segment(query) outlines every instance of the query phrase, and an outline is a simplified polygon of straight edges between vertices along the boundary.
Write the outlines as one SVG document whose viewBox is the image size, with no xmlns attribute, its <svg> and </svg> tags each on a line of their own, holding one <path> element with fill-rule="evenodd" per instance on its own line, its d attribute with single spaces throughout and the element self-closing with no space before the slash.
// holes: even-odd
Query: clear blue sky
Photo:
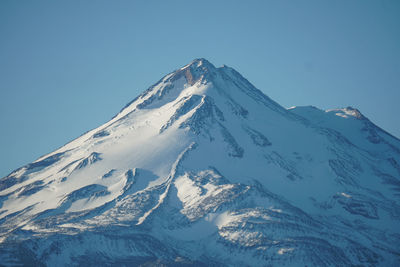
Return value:
<svg viewBox="0 0 400 267">
<path fill-rule="evenodd" d="M 25 164 L 57 148 L 87 131 L 104 123 L 114 115 L 128 102 L 167 73 L 186 64 L 195 58 L 204 57 L 217 66 L 224 64 L 233 67 L 267 95 L 285 107 L 297 105 L 314 105 L 323 109 L 350 106 L 356 107 L 378 125 L 398 137 L 400 133 L 400 1 L 322 1 L 98 1 L 11 1 L 1 0 L 0 6 L 0 177 Z"/>
</svg>

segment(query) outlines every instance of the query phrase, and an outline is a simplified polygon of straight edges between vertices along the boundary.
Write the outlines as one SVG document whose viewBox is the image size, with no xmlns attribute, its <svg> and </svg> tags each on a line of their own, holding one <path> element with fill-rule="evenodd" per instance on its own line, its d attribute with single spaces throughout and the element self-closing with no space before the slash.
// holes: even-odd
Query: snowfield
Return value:
<svg viewBox="0 0 400 267">
<path fill-rule="evenodd" d="M 197 59 L 189 64 L 167 75 L 131 102 L 110 121 L 34 162 L 20 168 L 0 180 L 0 265 L 9 266 L 99 266 L 137 266 L 142 265 L 195 266 L 400 266 L 400 141 L 371 122 L 356 109 L 350 107 L 325 111 L 311 106 L 285 109 L 262 93 L 232 68 L 225 66 L 217 68 L 204 59 Z"/>
</svg>

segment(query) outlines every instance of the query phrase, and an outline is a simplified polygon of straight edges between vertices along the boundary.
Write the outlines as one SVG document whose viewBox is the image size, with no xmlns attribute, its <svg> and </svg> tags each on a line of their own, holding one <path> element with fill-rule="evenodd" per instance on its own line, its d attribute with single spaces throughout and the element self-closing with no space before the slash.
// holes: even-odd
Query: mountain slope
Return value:
<svg viewBox="0 0 400 267">
<path fill-rule="evenodd" d="M 360 113 L 350 108 L 328 112 L 309 107 L 297 108 L 287 110 L 263 94 L 233 69 L 226 66 L 216 68 L 204 59 L 198 59 L 166 76 L 131 102 L 109 122 L 85 134 L 57 150 L 17 170 L 0 180 L 0 261 L 5 265 L 36 263 L 46 265 L 119 265 L 134 266 L 142 264 L 240 266 L 297 266 L 301 265 L 316 266 L 344 265 L 385 266 L 399 264 L 400 233 L 397 228 L 400 216 L 399 196 L 400 186 L 400 141 L 377 127 Z"/>
</svg>

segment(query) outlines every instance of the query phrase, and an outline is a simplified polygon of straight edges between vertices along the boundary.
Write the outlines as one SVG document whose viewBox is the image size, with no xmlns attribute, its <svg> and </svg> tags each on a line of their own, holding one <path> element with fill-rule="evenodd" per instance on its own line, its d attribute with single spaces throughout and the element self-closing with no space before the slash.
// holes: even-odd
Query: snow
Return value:
<svg viewBox="0 0 400 267">
<path fill-rule="evenodd" d="M 280 249 L 279 249 L 277 253 L 281 255 L 285 254 L 286 253 L 290 252 L 294 250 L 294 248 L 282 248 Z"/>
<path fill-rule="evenodd" d="M 397 260 L 388 251 L 399 252 L 393 245 L 400 243 L 397 226 L 400 216 L 398 189 L 398 178 L 400 174 L 400 141 L 373 124 L 356 109 L 349 108 L 324 111 L 312 106 L 285 109 L 263 94 L 227 65 L 217 69 L 204 59 L 198 59 L 165 77 L 129 104 L 113 119 L 27 166 L 0 180 L 5 186 L 0 192 L 0 253 L 7 240 L 24 240 L 26 234 L 41 250 L 37 254 L 48 266 L 70 263 L 86 253 L 103 254 L 105 259 L 153 256 L 165 259 L 184 258 L 194 260 L 211 259 L 220 263 L 265 266 L 270 258 L 283 266 L 303 265 L 320 266 L 336 263 L 355 265 L 371 260 L 376 266 Z M 54 246 L 60 246 L 60 255 L 51 250 Z M 81 237 L 79 243 L 69 236 Z"/>
<path fill-rule="evenodd" d="M 342 191 L 341 195 L 347 198 L 351 198 L 351 195 L 347 194 L 343 192 Z"/>
</svg>

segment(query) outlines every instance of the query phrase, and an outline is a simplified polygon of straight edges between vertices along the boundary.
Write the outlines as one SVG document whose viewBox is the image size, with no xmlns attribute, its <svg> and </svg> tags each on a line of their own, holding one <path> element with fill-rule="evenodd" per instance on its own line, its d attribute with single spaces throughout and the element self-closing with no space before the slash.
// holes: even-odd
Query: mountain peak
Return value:
<svg viewBox="0 0 400 267">
<path fill-rule="evenodd" d="M 216 71 L 216 67 L 211 63 L 207 60 L 203 58 L 199 58 L 192 60 L 190 63 L 181 68 L 176 71 L 175 72 L 175 73 L 179 73 L 182 71 L 190 72 L 194 72 L 203 74 L 207 72 L 212 72 Z"/>
<path fill-rule="evenodd" d="M 327 110 L 326 112 L 335 112 L 335 115 L 340 116 L 345 118 L 352 117 L 358 119 L 363 120 L 367 119 L 359 110 L 350 106 L 344 108 Z"/>
<path fill-rule="evenodd" d="M 193 60 L 191 60 L 193 61 L 184 67 L 189 66 L 202 67 L 200 66 L 215 68 L 215 66 L 206 59 L 204 58 L 197 58 Z"/>
<path fill-rule="evenodd" d="M 309 114 L 314 112 L 314 116 L 318 114 L 324 116 L 322 115 L 326 113 L 331 114 L 344 118 L 352 118 L 360 120 L 368 120 L 368 118 L 363 115 L 359 110 L 350 106 L 343 108 L 330 109 L 324 110 L 311 105 L 307 105 L 309 106 L 294 106 L 287 109 L 300 115 L 303 114 L 304 116 L 307 112 Z"/>
<path fill-rule="evenodd" d="M 177 102 L 181 99 L 190 95 L 207 95 L 218 102 L 229 102 L 235 112 L 246 110 L 241 105 L 250 105 L 257 103 L 267 107 L 279 113 L 291 116 L 285 109 L 265 95 L 255 87 L 238 72 L 232 68 L 225 65 L 221 67 L 217 68 L 207 60 L 203 58 L 198 58 L 181 68 L 167 75 L 131 102 L 125 108 L 125 112 L 120 112 L 124 115 L 136 109 L 143 109 L 158 108 L 167 104 Z"/>
</svg>

